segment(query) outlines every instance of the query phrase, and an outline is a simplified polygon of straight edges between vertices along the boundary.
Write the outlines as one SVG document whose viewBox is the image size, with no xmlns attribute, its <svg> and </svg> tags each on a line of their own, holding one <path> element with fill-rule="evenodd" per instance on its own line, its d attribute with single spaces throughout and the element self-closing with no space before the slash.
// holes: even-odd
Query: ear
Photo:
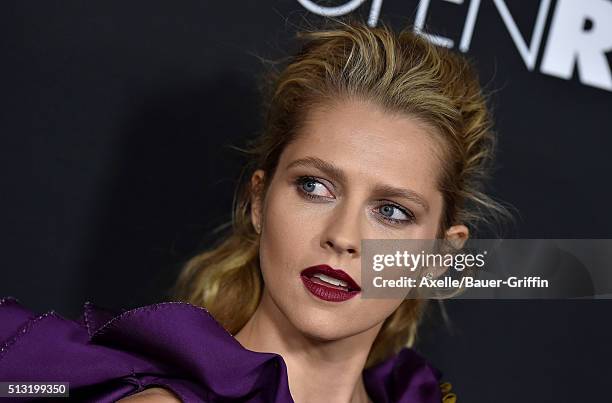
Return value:
<svg viewBox="0 0 612 403">
<path fill-rule="evenodd" d="M 251 195 L 251 212 L 250 210 L 251 217 L 251 221 L 255 230 L 259 234 L 261 231 L 262 224 L 263 202 L 263 193 L 265 174 L 263 170 L 259 169 L 252 174 L 250 185 Z"/>
<path fill-rule="evenodd" d="M 460 224 L 454 225 L 449 228 L 446 232 L 445 236 L 446 240 L 450 242 L 454 247 L 458 249 L 462 248 L 465 243 L 469 237 L 469 229 L 465 225 Z"/>
<path fill-rule="evenodd" d="M 445 233 L 445 243 L 450 243 L 451 246 L 456 249 L 461 249 L 467 240 L 469 236 L 469 229 L 464 225 L 458 224 L 460 225 L 455 225 L 448 228 Z M 438 267 L 436 268 L 430 268 L 427 274 L 432 276 L 432 278 L 437 278 L 443 275 L 448 270 L 444 267 Z"/>
</svg>

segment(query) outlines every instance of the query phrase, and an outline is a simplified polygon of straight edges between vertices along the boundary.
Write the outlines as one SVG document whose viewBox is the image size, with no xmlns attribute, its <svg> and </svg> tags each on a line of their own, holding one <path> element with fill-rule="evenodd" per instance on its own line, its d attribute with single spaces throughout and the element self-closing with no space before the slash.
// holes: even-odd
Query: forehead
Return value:
<svg viewBox="0 0 612 403">
<path fill-rule="evenodd" d="M 321 106 L 309 112 L 294 142 L 287 146 L 279 162 L 279 167 L 284 168 L 294 160 L 308 156 L 314 156 L 330 162 L 342 169 L 348 176 L 374 182 L 408 186 L 424 193 L 436 191 L 436 183 L 440 170 L 439 149 L 431 129 L 421 121 L 407 115 L 392 114 L 371 103 L 363 101 L 342 101 L 333 105 Z"/>
</svg>

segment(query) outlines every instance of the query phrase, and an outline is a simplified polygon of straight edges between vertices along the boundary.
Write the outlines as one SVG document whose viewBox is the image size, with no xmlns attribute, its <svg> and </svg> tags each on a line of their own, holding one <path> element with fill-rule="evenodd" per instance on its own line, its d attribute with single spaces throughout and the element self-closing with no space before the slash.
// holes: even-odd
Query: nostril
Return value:
<svg viewBox="0 0 612 403">
<path fill-rule="evenodd" d="M 353 247 L 343 246 L 341 244 L 337 244 L 332 241 L 328 240 L 329 241 L 325 241 L 325 245 L 335 250 L 340 253 L 348 252 L 350 254 L 357 254 L 357 249 Z"/>
</svg>

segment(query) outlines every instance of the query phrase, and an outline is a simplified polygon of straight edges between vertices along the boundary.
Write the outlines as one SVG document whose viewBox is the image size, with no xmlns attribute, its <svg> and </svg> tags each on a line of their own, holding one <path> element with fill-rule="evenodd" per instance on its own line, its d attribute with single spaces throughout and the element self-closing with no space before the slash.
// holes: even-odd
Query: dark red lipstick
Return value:
<svg viewBox="0 0 612 403">
<path fill-rule="evenodd" d="M 305 269 L 299 274 L 306 288 L 315 296 L 326 301 L 339 302 L 347 300 L 358 294 L 362 290 L 359 286 L 347 273 L 342 270 L 337 270 L 327 265 L 317 265 Z"/>
</svg>

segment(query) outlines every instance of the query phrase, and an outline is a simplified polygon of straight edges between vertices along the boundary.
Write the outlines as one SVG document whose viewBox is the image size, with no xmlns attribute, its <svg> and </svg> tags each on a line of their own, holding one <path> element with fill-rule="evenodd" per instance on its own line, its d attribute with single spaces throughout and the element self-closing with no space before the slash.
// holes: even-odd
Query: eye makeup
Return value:
<svg viewBox="0 0 612 403">
<path fill-rule="evenodd" d="M 408 209 L 394 202 L 387 200 L 377 200 L 377 206 L 370 210 L 380 219 L 394 225 L 406 225 L 414 223 L 416 220 L 415 214 Z M 319 201 L 332 200 L 336 199 L 329 187 L 323 181 L 325 180 L 312 176 L 305 175 L 295 178 L 294 185 L 299 194 L 306 199 L 310 200 Z M 398 212 L 407 218 L 400 218 L 394 217 Z M 316 194 L 317 191 L 330 194 L 328 196 Z"/>
</svg>

